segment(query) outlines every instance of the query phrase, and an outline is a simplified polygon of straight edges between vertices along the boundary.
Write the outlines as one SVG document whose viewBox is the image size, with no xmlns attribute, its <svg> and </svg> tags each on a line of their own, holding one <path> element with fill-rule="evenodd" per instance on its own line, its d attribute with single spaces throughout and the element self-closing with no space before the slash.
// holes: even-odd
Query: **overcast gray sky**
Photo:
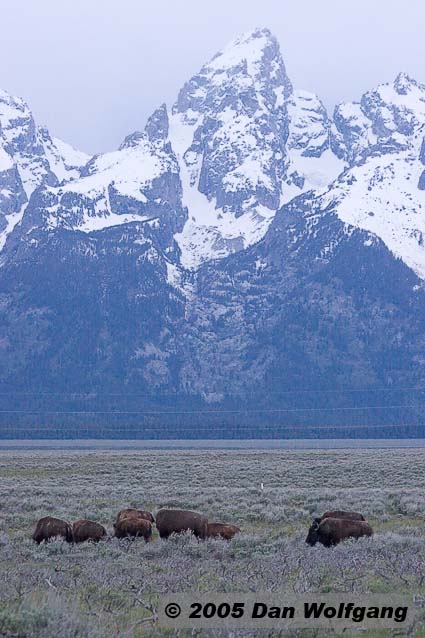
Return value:
<svg viewBox="0 0 425 638">
<path fill-rule="evenodd" d="M 245 0 L 176 0 L 0 0 L 1 29 L 0 48 L 0 87 L 27 100 L 39 123 L 46 124 L 53 134 L 90 153 L 114 149 L 129 132 L 142 128 L 148 116 L 162 102 L 172 103 L 180 87 L 214 54 L 238 34 L 256 27 L 268 26 L 279 40 L 288 73 L 295 87 L 317 92 L 329 109 L 340 101 L 358 99 L 363 92 L 381 82 L 392 80 L 400 70 L 425 83 L 425 0 L 355 0 L 349 3 L 338 0 L 258 0 L 252 3 Z"/>
</svg>

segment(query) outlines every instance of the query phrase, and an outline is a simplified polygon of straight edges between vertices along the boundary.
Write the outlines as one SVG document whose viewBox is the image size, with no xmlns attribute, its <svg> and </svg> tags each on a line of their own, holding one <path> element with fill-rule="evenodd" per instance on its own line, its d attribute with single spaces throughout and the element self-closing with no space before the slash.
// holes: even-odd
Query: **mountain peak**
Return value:
<svg viewBox="0 0 425 638">
<path fill-rule="evenodd" d="M 238 35 L 234 40 L 230 42 L 226 49 L 231 48 L 250 43 L 255 40 L 261 40 L 264 44 L 277 42 L 277 39 L 267 27 L 256 27 L 256 28 L 249 30 Z"/>
<path fill-rule="evenodd" d="M 400 72 L 395 79 L 394 83 L 394 87 L 397 93 L 401 95 L 405 95 L 414 87 L 418 87 L 422 88 L 416 80 L 412 78 L 405 72 Z"/>
<path fill-rule="evenodd" d="M 14 96 L 8 92 L 2 89 L 0 89 L 0 102 L 5 103 L 9 105 L 13 105 L 14 107 L 24 109 L 22 108 L 27 108 L 27 106 L 25 102 L 22 98 Z"/>
<path fill-rule="evenodd" d="M 29 108 L 26 102 L 22 98 L 14 96 L 5 90 L 0 89 L 0 129 L 6 130 L 14 127 L 17 121 L 22 118 L 31 118 L 32 116 Z"/>
<path fill-rule="evenodd" d="M 271 58 L 280 57 L 280 50 L 278 42 L 268 28 L 257 28 L 242 34 L 229 43 L 226 47 L 217 53 L 206 66 L 208 69 L 212 69 L 216 71 L 223 71 L 228 69 L 247 65 L 249 74 L 253 75 L 252 65 L 260 63 L 265 57 Z"/>
<path fill-rule="evenodd" d="M 160 141 L 162 142 L 166 140 L 168 136 L 169 126 L 167 107 L 164 102 L 149 118 L 146 125 L 145 132 L 151 142 Z"/>
</svg>

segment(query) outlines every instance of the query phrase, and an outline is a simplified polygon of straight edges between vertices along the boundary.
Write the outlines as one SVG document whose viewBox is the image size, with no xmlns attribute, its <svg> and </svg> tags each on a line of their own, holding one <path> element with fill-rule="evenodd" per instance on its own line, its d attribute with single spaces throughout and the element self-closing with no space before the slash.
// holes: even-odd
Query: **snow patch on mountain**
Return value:
<svg viewBox="0 0 425 638">
<path fill-rule="evenodd" d="M 170 136 L 173 148 L 179 161 L 183 196 L 183 205 L 188 209 L 189 217 L 182 231 L 174 236 L 181 249 L 181 262 L 184 267 L 194 270 L 201 262 L 214 258 L 220 258 L 244 248 L 261 239 L 276 212 L 258 204 L 253 198 L 245 203 L 244 207 L 247 214 L 237 216 L 235 212 L 218 207 L 216 198 L 209 199 L 198 189 L 201 158 L 195 155 L 191 155 L 190 148 L 197 123 L 188 122 L 185 115 L 175 114 L 170 117 Z"/>
<path fill-rule="evenodd" d="M 178 177 L 178 166 L 167 149 L 152 145 L 147 138 L 142 138 L 137 145 L 101 155 L 93 159 L 88 168 L 89 174 L 77 180 L 69 182 L 62 186 L 51 190 L 58 202 L 50 208 L 49 223 L 51 227 L 65 223 L 76 229 L 88 232 L 134 221 L 143 221 L 156 216 L 147 212 L 147 205 L 152 198 L 155 180 L 168 173 L 173 173 Z M 157 192 L 158 200 L 157 204 L 161 202 L 162 192 Z"/>
<path fill-rule="evenodd" d="M 410 152 L 404 152 L 397 155 L 370 157 L 367 162 L 348 171 L 329 191 L 321 200 L 322 209 L 331 204 L 341 220 L 351 225 L 371 232 L 380 237 L 391 251 L 413 269 L 418 276 L 425 279 L 425 192 L 418 189 L 417 185 L 422 169 L 415 154 Z"/>
<path fill-rule="evenodd" d="M 12 157 L 0 146 L 0 172 L 5 171 L 11 169 L 14 165 Z"/>
<path fill-rule="evenodd" d="M 12 232 L 17 225 L 21 222 L 24 213 L 25 207 L 25 203 L 19 211 L 10 214 L 3 217 L 4 221 L 4 226 L 2 229 L 0 225 L 0 252 L 2 251 L 5 245 L 7 238 Z M 1 222 L 1 216 L 0 219 Z"/>
<path fill-rule="evenodd" d="M 393 83 L 384 84 L 365 94 L 359 103 L 347 104 L 338 106 L 335 113 L 335 120 L 345 157 L 351 166 L 319 201 L 322 209 L 330 205 L 344 222 L 376 234 L 396 256 L 403 260 L 420 277 L 425 279 L 425 191 L 419 187 L 423 170 L 421 152 L 425 131 L 425 87 L 405 74 L 399 74 Z"/>
<path fill-rule="evenodd" d="M 165 172 L 171 167 L 178 171 L 177 166 L 170 166 L 170 155 L 165 151 L 152 147 L 148 140 L 142 138 L 136 146 L 98 156 L 94 160 L 90 168 L 90 175 L 65 187 L 63 192 L 69 191 L 83 193 L 94 196 L 98 193 L 104 192 L 107 187 L 112 184 L 117 192 L 125 197 L 130 197 L 146 204 L 147 198 L 143 191 L 152 184 L 153 180 Z"/>
<path fill-rule="evenodd" d="M 51 137 L 46 128 L 40 129 L 42 137 L 44 150 L 50 166 L 57 178 L 62 183 L 79 178 L 81 173 L 81 169 L 85 166 L 90 159 L 90 156 L 74 148 L 69 144 L 55 137 Z"/>
</svg>

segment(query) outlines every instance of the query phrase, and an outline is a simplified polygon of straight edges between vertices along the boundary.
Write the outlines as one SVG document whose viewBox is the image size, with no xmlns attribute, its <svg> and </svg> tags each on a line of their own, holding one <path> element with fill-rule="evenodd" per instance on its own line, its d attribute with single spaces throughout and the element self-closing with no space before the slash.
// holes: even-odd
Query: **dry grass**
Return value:
<svg viewBox="0 0 425 638">
<path fill-rule="evenodd" d="M 143 620 L 151 617 L 160 594 L 185 591 L 214 592 L 248 591 L 417 593 L 425 596 L 425 450 L 355 450 L 350 451 L 208 452 L 195 451 L 157 452 L 0 452 L 0 560 L 5 577 L 0 585 L 0 636 L 24 638 L 95 638 L 179 635 L 231 636 L 224 631 L 169 633 Z M 218 540 L 199 542 L 189 536 L 149 543 L 111 540 L 95 545 L 72 546 L 59 541 L 37 547 L 30 539 L 37 518 L 49 514 L 72 521 L 83 516 L 102 522 L 110 532 L 116 511 L 126 506 L 138 506 L 154 511 L 165 505 L 199 510 L 215 520 L 235 522 L 244 532 L 229 543 Z M 330 551 L 320 546 L 311 549 L 304 542 L 310 519 L 327 509 L 340 507 L 362 511 L 376 530 L 375 538 L 343 543 Z M 255 633 L 266 636 L 310 636 L 322 633 L 289 632 Z M 247 636 L 247 631 L 232 635 Z"/>
</svg>

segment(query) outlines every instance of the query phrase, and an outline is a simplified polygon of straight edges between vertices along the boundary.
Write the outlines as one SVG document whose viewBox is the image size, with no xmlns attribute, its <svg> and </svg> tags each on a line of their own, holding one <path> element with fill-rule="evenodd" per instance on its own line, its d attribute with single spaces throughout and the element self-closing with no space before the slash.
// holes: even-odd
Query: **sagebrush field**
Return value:
<svg viewBox="0 0 425 638">
<path fill-rule="evenodd" d="M 322 636 L 319 630 L 236 632 L 214 631 L 165 631 L 154 622 L 158 596 L 172 592 L 313 592 L 406 593 L 425 597 L 425 450 L 353 450 L 323 451 L 219 451 L 75 452 L 0 452 L 0 636 L 10 638 L 129 638 L 141 636 Z M 71 521 L 85 517 L 103 523 L 110 533 L 116 512 L 126 506 L 137 506 L 156 512 L 160 507 L 169 506 L 198 510 L 214 520 L 236 523 L 243 532 L 230 542 L 219 540 L 198 541 L 188 535 L 161 541 L 155 531 L 152 543 L 113 539 L 95 544 L 72 545 L 57 541 L 38 546 L 30 539 L 37 519 L 48 514 Z M 375 537 L 342 543 L 333 549 L 306 546 L 305 539 L 312 517 L 332 508 L 361 510 L 375 529 Z M 408 635 L 425 636 L 420 616 Z"/>
</svg>

